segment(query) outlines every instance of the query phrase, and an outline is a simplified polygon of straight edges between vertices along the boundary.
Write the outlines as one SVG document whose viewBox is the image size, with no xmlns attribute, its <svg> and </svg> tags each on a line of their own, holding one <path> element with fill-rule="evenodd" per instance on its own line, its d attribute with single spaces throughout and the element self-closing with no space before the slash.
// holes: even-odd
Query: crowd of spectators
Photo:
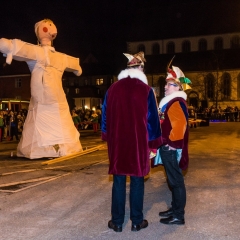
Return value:
<svg viewBox="0 0 240 240">
<path fill-rule="evenodd" d="M 18 136 L 22 133 L 24 123 L 27 115 L 27 109 L 23 109 L 18 112 L 14 112 L 10 110 L 6 111 L 7 110 L 0 110 L 0 141 L 7 140 L 11 141 L 15 139 L 19 140 Z M 215 121 L 236 122 L 240 121 L 240 110 L 237 106 L 233 107 L 228 105 L 225 109 L 220 106 L 218 107 L 213 106 L 203 109 L 202 107 L 196 108 L 190 105 L 188 109 L 189 111 L 189 118 L 209 120 L 210 121 Z M 101 110 L 98 106 L 96 110 L 84 109 L 73 109 L 71 112 L 74 124 L 78 130 L 93 129 L 95 133 L 101 126 Z"/>
<path fill-rule="evenodd" d="M 233 122 L 237 122 L 239 121 L 240 113 L 239 115 L 240 109 L 236 106 L 234 107 L 230 106 L 225 107 L 227 108 L 223 108 L 220 106 L 218 107 L 212 106 L 208 108 L 203 109 L 202 107 L 196 108 L 195 108 L 192 106 L 190 106 L 189 109 L 189 118 L 205 119 L 209 119 L 209 121 L 220 121 Z"/>
<path fill-rule="evenodd" d="M 15 112 L 11 110 L 0 110 L 0 142 L 6 140 L 11 141 L 15 139 L 15 140 L 19 140 L 19 134 L 20 136 L 23 130 L 23 126 L 27 115 L 27 110 L 23 109 L 21 111 Z M 84 109 L 73 109 L 71 112 L 74 124 L 78 130 L 93 129 L 94 132 L 97 132 L 98 129 L 100 129 L 101 121 L 101 110 L 99 106 L 96 110 Z"/>
<path fill-rule="evenodd" d="M 18 112 L 15 112 L 11 110 L 0 110 L 0 141 L 7 140 L 11 141 L 15 139 L 15 140 L 19 140 L 19 134 L 21 134 L 23 129 L 23 127 L 27 114 L 27 110 L 23 109 Z"/>
<path fill-rule="evenodd" d="M 86 109 L 73 109 L 71 112 L 74 124 L 78 130 L 93 129 L 95 133 L 99 128 L 100 130 L 101 122 L 101 110 L 98 106 L 96 110 Z"/>
</svg>

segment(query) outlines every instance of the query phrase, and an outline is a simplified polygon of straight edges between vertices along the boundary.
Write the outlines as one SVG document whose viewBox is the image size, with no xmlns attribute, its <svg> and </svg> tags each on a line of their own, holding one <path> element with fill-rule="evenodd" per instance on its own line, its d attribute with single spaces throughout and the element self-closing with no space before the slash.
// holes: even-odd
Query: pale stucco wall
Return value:
<svg viewBox="0 0 240 240">
<path fill-rule="evenodd" d="M 158 39 L 149 41 L 145 41 L 127 42 L 127 48 L 129 53 L 135 53 L 139 51 L 138 47 L 140 46 L 138 45 L 144 45 L 145 47 L 145 55 L 152 55 L 152 46 L 156 43 L 158 43 L 160 47 L 160 54 L 166 54 L 167 44 L 170 42 L 174 42 L 175 46 L 175 52 L 177 53 L 181 53 L 182 51 L 182 44 L 185 40 L 190 41 L 191 45 L 191 52 L 198 51 L 198 43 L 200 39 L 205 39 L 207 42 L 207 50 L 214 50 L 214 40 L 219 37 L 223 38 L 223 48 L 225 49 L 229 49 L 231 45 L 231 37 L 236 36 L 240 37 L 240 32 L 235 32 L 237 33 L 232 33 L 213 35 L 205 35 L 190 37 L 179 38 L 165 39 Z"/>
</svg>

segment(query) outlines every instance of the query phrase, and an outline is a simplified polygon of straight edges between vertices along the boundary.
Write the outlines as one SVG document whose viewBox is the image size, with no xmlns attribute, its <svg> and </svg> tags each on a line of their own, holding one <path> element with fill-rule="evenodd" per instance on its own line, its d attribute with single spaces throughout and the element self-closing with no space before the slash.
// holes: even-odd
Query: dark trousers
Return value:
<svg viewBox="0 0 240 240">
<path fill-rule="evenodd" d="M 4 126 L 0 126 L 0 141 L 4 140 L 3 139 L 4 133 Z"/>
<path fill-rule="evenodd" d="M 112 222 L 116 225 L 122 225 L 124 222 L 125 211 L 126 195 L 126 176 L 122 175 L 113 175 L 112 198 L 112 208 L 111 206 Z M 138 224 L 142 223 L 143 219 L 143 209 L 144 187 L 144 177 L 138 177 L 130 176 L 130 218 L 132 222 L 132 224 Z"/>
<path fill-rule="evenodd" d="M 166 173 L 168 182 L 172 192 L 172 201 L 173 217 L 175 217 L 179 219 L 184 219 L 184 215 L 185 211 L 184 210 L 186 203 L 186 192 L 183 175 L 178 163 L 177 158 L 176 150 L 169 150 L 169 147 L 162 146 L 160 149 L 160 152 L 162 160 Z"/>
<path fill-rule="evenodd" d="M 15 136 L 16 140 L 19 140 L 18 135 L 18 128 L 15 126 L 10 126 L 11 129 L 10 130 L 11 135 L 10 133 L 11 137 L 12 141 L 14 136 Z"/>
</svg>

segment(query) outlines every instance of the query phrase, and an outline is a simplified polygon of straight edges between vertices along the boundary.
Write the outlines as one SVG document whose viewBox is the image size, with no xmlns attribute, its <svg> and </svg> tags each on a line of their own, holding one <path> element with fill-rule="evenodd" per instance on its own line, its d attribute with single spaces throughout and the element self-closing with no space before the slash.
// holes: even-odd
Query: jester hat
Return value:
<svg viewBox="0 0 240 240">
<path fill-rule="evenodd" d="M 188 85 L 192 83 L 190 79 L 186 78 L 184 74 L 183 73 L 180 68 L 174 66 L 173 65 L 171 70 L 170 65 L 174 57 L 173 57 L 169 64 L 168 63 L 167 72 L 166 82 L 171 81 L 172 81 L 179 85 L 182 90 L 184 91 L 192 88 Z"/>
</svg>

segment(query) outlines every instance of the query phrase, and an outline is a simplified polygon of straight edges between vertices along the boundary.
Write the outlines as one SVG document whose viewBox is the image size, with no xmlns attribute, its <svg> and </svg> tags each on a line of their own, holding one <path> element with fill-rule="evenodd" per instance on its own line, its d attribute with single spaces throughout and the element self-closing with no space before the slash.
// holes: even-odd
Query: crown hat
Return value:
<svg viewBox="0 0 240 240">
<path fill-rule="evenodd" d="M 171 70 L 170 66 L 175 56 L 171 59 L 171 60 L 167 67 L 167 73 L 166 82 L 171 81 L 173 81 L 178 84 L 181 88 L 183 91 L 187 90 L 192 88 L 188 85 L 192 83 L 190 79 L 186 78 L 184 74 L 181 70 L 181 69 L 173 65 Z"/>
<path fill-rule="evenodd" d="M 144 62 L 146 62 L 146 59 L 144 57 L 144 52 L 139 52 L 139 53 L 132 55 L 127 53 L 123 53 L 128 59 L 127 67 L 128 65 L 128 67 L 139 66 L 144 66 Z"/>
</svg>

